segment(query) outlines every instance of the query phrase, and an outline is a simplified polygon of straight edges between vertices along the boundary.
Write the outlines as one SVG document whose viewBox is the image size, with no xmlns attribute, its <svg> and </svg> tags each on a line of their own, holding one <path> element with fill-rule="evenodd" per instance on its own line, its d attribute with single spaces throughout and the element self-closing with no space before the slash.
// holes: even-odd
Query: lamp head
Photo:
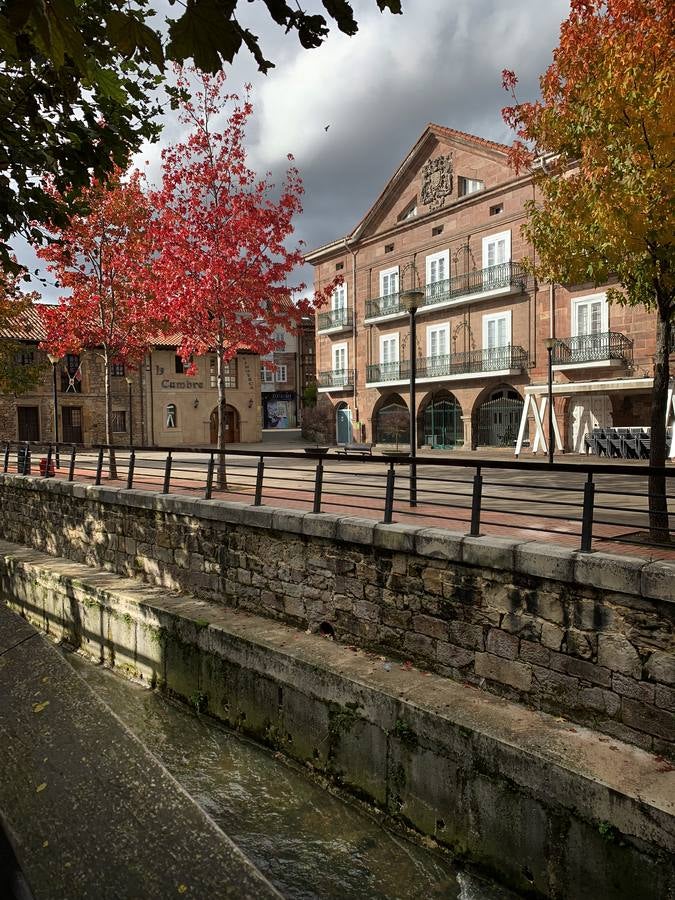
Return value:
<svg viewBox="0 0 675 900">
<path fill-rule="evenodd" d="M 53 365 L 55 365 L 59 361 L 61 357 L 55 354 L 49 353 L 47 355 L 49 362 Z"/>
<path fill-rule="evenodd" d="M 413 313 L 422 305 L 424 297 L 424 292 L 419 289 L 411 289 L 399 292 L 399 300 L 401 304 L 409 313 Z"/>
<path fill-rule="evenodd" d="M 133 379 L 128 375 L 126 377 L 125 375 L 125 380 L 128 386 L 131 387 L 133 383 Z"/>
<path fill-rule="evenodd" d="M 555 348 L 557 341 L 555 338 L 550 337 L 545 339 L 544 343 L 547 351 L 551 351 Z"/>
</svg>

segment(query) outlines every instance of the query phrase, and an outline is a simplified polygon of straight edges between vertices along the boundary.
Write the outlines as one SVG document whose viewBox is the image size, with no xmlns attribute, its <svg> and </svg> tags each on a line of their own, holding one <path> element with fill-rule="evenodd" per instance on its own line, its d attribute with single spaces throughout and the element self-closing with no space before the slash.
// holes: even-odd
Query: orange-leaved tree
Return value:
<svg viewBox="0 0 675 900">
<path fill-rule="evenodd" d="M 301 244 L 293 239 L 295 219 L 301 212 L 302 182 L 297 168 L 290 164 L 282 185 L 277 190 L 267 175 L 261 179 L 248 165 L 244 133 L 253 108 L 247 92 L 243 99 L 225 91 L 225 75 L 199 76 L 199 86 L 191 98 L 186 73 L 178 72 L 178 88 L 182 95 L 181 119 L 190 129 L 186 140 L 163 150 L 163 185 L 150 199 L 156 214 L 152 226 L 155 294 L 162 303 L 172 331 L 182 336 L 179 352 L 184 360 L 209 352 L 216 354 L 218 399 L 218 486 L 225 487 L 226 366 L 241 348 L 264 356 L 280 347 L 273 334 L 279 325 L 291 331 L 299 327 L 302 317 L 327 300 L 337 282 L 332 283 L 312 299 L 294 299 L 305 290 L 305 284 L 288 285 L 294 269 L 304 261 Z M 220 129 L 217 122 L 224 110 L 230 110 Z"/>
<path fill-rule="evenodd" d="M 531 167 L 539 197 L 530 203 L 524 232 L 538 253 L 537 269 L 541 277 L 564 284 L 590 282 L 599 285 L 615 278 L 620 288 L 608 290 L 608 301 L 643 306 L 656 312 L 657 332 L 651 422 L 650 466 L 663 468 L 666 458 L 666 410 L 675 305 L 675 152 L 673 122 L 675 106 L 675 37 L 673 0 L 572 0 L 570 16 L 561 25 L 560 41 L 547 72 L 540 78 L 541 98 L 535 102 L 518 103 L 515 94 L 516 78 L 513 72 L 503 71 L 503 83 L 516 102 L 503 110 L 503 118 L 517 133 L 510 157 L 516 169 Z M 651 470 L 649 481 L 650 533 L 655 539 L 669 539 L 665 476 Z"/>
<path fill-rule="evenodd" d="M 98 356 L 103 364 L 105 392 L 105 436 L 107 445 L 112 445 L 111 369 L 113 363 L 137 364 L 162 326 L 156 315 L 148 285 L 150 208 L 140 173 L 134 172 L 127 177 L 118 169 L 106 184 L 96 181 L 81 194 L 88 213 L 73 216 L 66 227 L 50 227 L 54 240 L 38 250 L 38 256 L 48 261 L 48 268 L 56 277 L 59 287 L 65 290 L 57 306 L 41 308 L 46 332 L 43 348 L 58 355 L 88 351 Z M 115 455 L 110 451 L 110 478 L 116 478 Z"/>
</svg>

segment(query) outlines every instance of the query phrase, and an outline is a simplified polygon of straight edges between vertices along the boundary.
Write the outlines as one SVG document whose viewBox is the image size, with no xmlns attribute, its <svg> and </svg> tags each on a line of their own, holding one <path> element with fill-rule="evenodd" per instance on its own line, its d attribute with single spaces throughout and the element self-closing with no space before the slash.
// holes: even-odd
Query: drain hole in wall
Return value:
<svg viewBox="0 0 675 900">
<path fill-rule="evenodd" d="M 445 824 L 444 820 L 440 819 L 436 821 L 436 829 L 437 831 L 441 831 L 445 830 Z"/>
<path fill-rule="evenodd" d="M 335 632 L 333 627 L 330 623 L 326 622 L 322 622 L 319 627 L 319 632 L 322 636 L 333 639 L 335 638 Z"/>
<path fill-rule="evenodd" d="M 523 875 L 530 883 L 534 883 L 534 878 L 532 873 L 528 867 L 524 866 L 521 871 Z"/>
</svg>

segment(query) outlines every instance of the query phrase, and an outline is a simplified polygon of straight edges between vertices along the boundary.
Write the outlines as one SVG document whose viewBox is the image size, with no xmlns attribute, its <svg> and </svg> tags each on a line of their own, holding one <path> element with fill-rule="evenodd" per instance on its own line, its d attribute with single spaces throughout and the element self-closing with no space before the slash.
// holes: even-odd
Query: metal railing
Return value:
<svg viewBox="0 0 675 900">
<path fill-rule="evenodd" d="M 318 377 L 318 383 L 319 387 L 329 387 L 338 389 L 342 389 L 352 387 L 354 383 L 354 369 L 338 369 L 336 370 L 330 370 L 319 372 Z"/>
<path fill-rule="evenodd" d="M 582 364 L 588 362 L 618 360 L 628 363 L 632 362 L 633 356 L 633 341 L 620 333 L 610 331 L 576 336 L 558 340 L 553 350 L 553 357 L 552 361 L 554 365 Z"/>
<path fill-rule="evenodd" d="M 440 281 L 425 285 L 425 293 L 424 306 L 430 306 L 462 297 L 507 288 L 525 289 L 527 274 L 520 264 L 509 261 L 493 266 L 475 270 Z M 366 318 L 374 318 L 394 314 L 406 314 L 406 309 L 401 305 L 399 293 L 395 293 L 380 297 L 366 300 Z"/>
<path fill-rule="evenodd" d="M 374 454 L 358 460 L 308 449 L 304 452 L 226 450 L 224 454 L 208 448 L 159 448 L 59 445 L 61 467 L 55 465 L 56 449 L 53 444 L 6 442 L 0 460 L 0 472 L 23 476 L 38 475 L 80 483 L 237 502 L 340 515 L 367 516 L 385 524 L 397 522 L 447 528 L 473 536 L 493 534 L 558 543 L 585 552 L 603 548 L 644 554 L 649 538 L 649 475 L 664 475 L 670 516 L 673 512 L 675 468 L 655 469 L 641 463 L 554 463 L 462 457 L 418 457 L 414 463 L 409 456 Z M 416 466 L 416 505 L 412 505 L 410 466 Z"/>
<path fill-rule="evenodd" d="M 317 329 L 319 332 L 335 328 L 350 327 L 353 325 L 353 308 L 345 307 L 319 313 L 317 319 Z"/>
<path fill-rule="evenodd" d="M 520 371 L 526 368 L 529 354 L 522 347 L 508 345 L 506 346 L 417 359 L 416 379 L 446 377 L 467 374 L 475 374 L 513 370 Z M 368 365 L 366 373 L 366 383 L 372 383 L 407 380 L 410 376 L 410 362 L 406 360 L 396 362 Z"/>
</svg>

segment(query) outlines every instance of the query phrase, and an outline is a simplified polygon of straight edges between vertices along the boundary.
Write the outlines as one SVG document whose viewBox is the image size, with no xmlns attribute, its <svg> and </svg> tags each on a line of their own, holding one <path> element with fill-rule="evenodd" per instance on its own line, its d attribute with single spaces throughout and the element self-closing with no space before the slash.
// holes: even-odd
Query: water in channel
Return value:
<svg viewBox="0 0 675 900">
<path fill-rule="evenodd" d="M 167 700 L 158 693 L 128 681 L 72 652 L 65 655 L 79 674 L 137 736 L 288 900 L 338 900 L 437 900 L 502 900 L 508 894 L 496 886 L 457 871 L 441 853 L 423 848 L 385 830 L 365 812 L 332 795 L 301 772 L 259 746 Z"/>
</svg>

